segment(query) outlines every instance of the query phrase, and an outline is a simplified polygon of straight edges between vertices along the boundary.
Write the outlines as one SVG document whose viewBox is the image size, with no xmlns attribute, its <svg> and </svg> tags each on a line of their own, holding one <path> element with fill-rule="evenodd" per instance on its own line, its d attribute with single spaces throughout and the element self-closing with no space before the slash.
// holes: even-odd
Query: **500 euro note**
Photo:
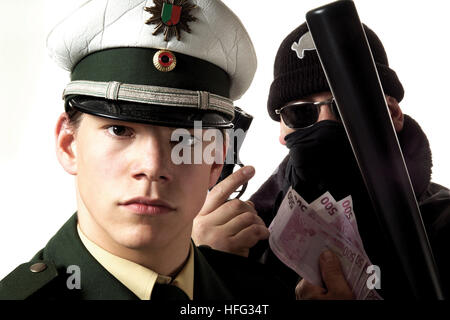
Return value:
<svg viewBox="0 0 450 320">
<path fill-rule="evenodd" d="M 365 253 L 364 249 L 355 220 L 352 208 L 351 196 L 347 197 L 338 203 L 328 191 L 321 196 L 310 204 L 310 207 L 324 220 L 335 229 L 340 234 L 352 243 L 360 252 Z M 349 214 L 348 215 L 344 214 L 346 209 Z"/>
<path fill-rule="evenodd" d="M 364 299 L 369 292 L 362 289 L 366 277 L 365 268 L 370 263 L 362 248 L 362 243 L 356 229 L 356 233 L 350 219 L 343 212 L 330 194 L 326 193 L 310 205 L 294 190 L 290 189 L 280 206 L 278 213 L 269 228 L 271 234 L 269 241 L 271 248 L 281 261 L 291 268 L 308 281 L 316 285 L 323 286 L 318 262 L 320 254 L 326 249 L 330 249 L 339 257 L 344 274 L 357 299 Z"/>
<path fill-rule="evenodd" d="M 290 204 L 289 195 L 283 200 L 279 210 L 282 214 L 274 219 L 269 228 L 271 235 L 269 239 L 270 246 L 278 258 L 304 278 L 313 284 L 323 286 L 318 263 L 320 254 L 326 249 L 332 250 L 340 259 L 343 271 L 349 284 L 352 286 L 360 279 L 358 278 L 365 263 L 363 256 L 355 246 L 349 241 L 339 234 L 311 208 L 309 206 L 303 209 L 299 206 Z M 292 189 L 288 193 L 292 193 Z"/>
</svg>

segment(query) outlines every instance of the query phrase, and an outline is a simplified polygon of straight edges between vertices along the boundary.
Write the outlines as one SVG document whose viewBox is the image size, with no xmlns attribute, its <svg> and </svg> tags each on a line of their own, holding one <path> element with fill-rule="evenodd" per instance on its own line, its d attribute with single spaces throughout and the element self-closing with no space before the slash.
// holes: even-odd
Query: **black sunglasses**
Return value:
<svg viewBox="0 0 450 320">
<path fill-rule="evenodd" d="M 334 98 L 325 101 L 311 102 L 296 102 L 290 103 L 286 105 L 279 109 L 275 109 L 275 113 L 280 115 L 282 118 L 284 123 L 290 128 L 297 129 L 309 127 L 313 125 L 317 122 L 319 116 L 320 110 L 321 105 L 330 105 L 332 113 L 336 116 L 337 119 L 340 119 L 340 117 Z"/>
</svg>

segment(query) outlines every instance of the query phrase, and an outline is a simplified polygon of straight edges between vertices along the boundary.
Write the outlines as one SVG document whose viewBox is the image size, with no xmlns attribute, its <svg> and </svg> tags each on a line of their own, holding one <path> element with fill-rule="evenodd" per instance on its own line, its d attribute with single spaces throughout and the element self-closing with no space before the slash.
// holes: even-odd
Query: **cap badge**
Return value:
<svg viewBox="0 0 450 320">
<path fill-rule="evenodd" d="M 173 70 L 176 66 L 176 59 L 175 55 L 171 52 L 166 50 L 159 50 L 159 51 L 155 53 L 153 60 L 154 65 L 157 69 L 158 70 L 162 72 L 168 72 Z"/>
<path fill-rule="evenodd" d="M 299 59 L 303 59 L 304 57 L 305 51 L 310 50 L 316 50 L 310 31 L 301 36 L 298 42 L 298 43 L 294 41 L 291 47 L 292 50 L 295 51 Z"/>
<path fill-rule="evenodd" d="M 197 5 L 189 4 L 189 0 L 154 0 L 155 7 L 145 7 L 144 10 L 152 14 L 152 17 L 146 21 L 146 24 L 157 24 L 152 35 L 156 35 L 162 32 L 164 33 L 164 40 L 168 41 L 175 35 L 178 41 L 181 39 L 181 29 L 189 33 L 192 32 L 187 23 L 198 19 L 189 14 L 191 10 L 197 8 Z"/>
</svg>

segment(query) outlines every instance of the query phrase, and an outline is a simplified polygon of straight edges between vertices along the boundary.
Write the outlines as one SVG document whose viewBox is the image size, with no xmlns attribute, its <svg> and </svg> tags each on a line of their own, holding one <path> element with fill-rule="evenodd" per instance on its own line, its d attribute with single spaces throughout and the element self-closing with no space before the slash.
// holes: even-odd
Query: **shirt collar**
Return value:
<svg viewBox="0 0 450 320">
<path fill-rule="evenodd" d="M 105 250 L 87 238 L 77 224 L 77 230 L 80 238 L 83 244 L 92 256 L 110 273 L 138 297 L 142 300 L 149 300 L 155 283 L 160 283 L 171 284 L 178 287 L 186 293 L 191 300 L 193 300 L 194 261 L 194 249 L 191 241 L 188 259 L 182 269 L 172 281 L 171 277 L 160 275 L 149 269 L 131 261 L 119 257 Z"/>
</svg>

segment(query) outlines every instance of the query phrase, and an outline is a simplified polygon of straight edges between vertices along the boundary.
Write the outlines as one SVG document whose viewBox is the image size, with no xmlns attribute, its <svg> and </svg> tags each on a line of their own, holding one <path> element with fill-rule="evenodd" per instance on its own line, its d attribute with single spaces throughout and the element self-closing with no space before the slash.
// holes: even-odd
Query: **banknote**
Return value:
<svg viewBox="0 0 450 320">
<path fill-rule="evenodd" d="M 356 236 L 359 243 L 363 244 L 362 240 L 360 236 L 357 224 L 356 217 L 353 210 L 353 203 L 351 195 L 350 195 L 337 202 L 337 205 L 340 212 L 342 212 L 349 222 L 353 228 Z"/>
<path fill-rule="evenodd" d="M 340 234 L 326 221 L 319 216 L 314 209 L 309 206 L 304 212 L 297 206 L 292 207 L 291 197 L 287 196 L 280 206 L 280 211 L 284 214 L 279 216 L 280 220 L 276 217 L 269 228 L 271 234 L 269 241 L 274 252 L 284 263 L 293 269 L 305 279 L 315 285 L 322 285 L 318 261 L 321 253 L 326 249 L 332 250 L 340 259 L 343 270 L 349 284 L 356 285 L 364 265 L 363 255 L 359 251 L 351 242 Z M 277 227 L 282 226 L 282 231 Z M 285 211 L 290 211 L 287 215 Z M 293 193 L 291 189 L 289 193 Z"/>
<path fill-rule="evenodd" d="M 347 202 L 341 202 L 338 204 L 330 193 L 328 191 L 310 204 L 310 207 L 315 210 L 318 215 L 326 221 L 330 225 L 334 227 L 336 231 L 350 241 L 362 252 L 364 251 L 362 242 L 356 225 L 353 225 L 350 219 L 356 224 L 356 220 L 353 217 L 352 207 L 348 206 L 349 216 L 347 216 L 344 212 L 346 208 L 343 207 L 343 203 L 349 205 L 351 200 L 351 195 Z"/>
<path fill-rule="evenodd" d="M 370 290 L 367 285 L 367 280 L 369 276 L 366 271 L 367 267 L 371 265 L 370 261 L 365 252 L 361 238 L 359 234 L 353 208 L 351 196 L 345 198 L 337 202 L 328 191 L 309 205 L 296 191 L 290 188 L 280 206 L 277 214 L 269 227 L 270 234 L 269 241 L 270 246 L 275 255 L 285 264 L 310 283 L 323 287 L 322 279 L 319 266 L 319 256 L 326 249 L 333 251 L 340 260 L 344 275 L 356 298 L 361 299 L 382 299 L 375 290 Z"/>
</svg>

